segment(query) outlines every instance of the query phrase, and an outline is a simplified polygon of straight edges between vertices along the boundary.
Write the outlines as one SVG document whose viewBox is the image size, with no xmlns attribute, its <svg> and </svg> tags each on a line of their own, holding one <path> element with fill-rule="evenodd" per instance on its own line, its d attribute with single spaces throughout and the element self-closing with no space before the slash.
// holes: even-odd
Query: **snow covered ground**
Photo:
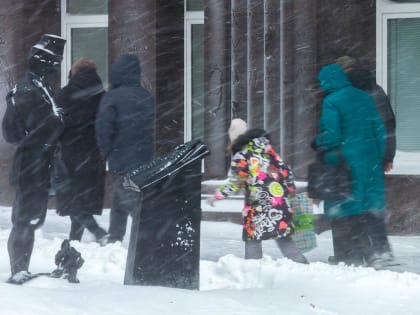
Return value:
<svg viewBox="0 0 420 315">
<path fill-rule="evenodd" d="M 370 268 L 358 268 L 342 266 L 331 266 L 326 263 L 327 258 L 332 252 L 330 231 L 318 236 L 319 247 L 307 254 L 311 265 L 300 265 L 283 258 L 273 242 L 266 241 L 263 246 L 265 257 L 260 261 L 243 259 L 243 243 L 240 239 L 241 227 L 232 223 L 202 222 L 200 282 L 200 291 L 193 291 L 158 287 L 124 286 L 123 281 L 128 242 L 128 235 L 123 243 L 99 247 L 87 232 L 81 243 L 77 242 L 71 244 L 81 252 L 86 262 L 79 272 L 80 284 L 71 284 L 62 279 L 38 278 L 22 286 L 9 285 L 4 282 L 9 277 L 9 266 L 7 250 L 7 240 L 10 229 L 10 208 L 0 208 L 0 315 L 129 315 L 133 314 L 152 315 L 235 315 L 266 314 L 305 315 L 309 314 L 420 315 L 420 236 L 405 237 L 391 236 L 393 250 L 402 264 L 400 272 L 386 271 L 376 271 Z M 31 272 L 44 272 L 54 270 L 54 256 L 69 230 L 69 220 L 58 216 L 50 209 L 45 226 L 37 231 L 35 247 L 31 263 Z M 108 226 L 109 211 L 105 211 L 99 220 L 104 227 Z M 411 271 L 402 273 L 402 269 Z"/>
</svg>

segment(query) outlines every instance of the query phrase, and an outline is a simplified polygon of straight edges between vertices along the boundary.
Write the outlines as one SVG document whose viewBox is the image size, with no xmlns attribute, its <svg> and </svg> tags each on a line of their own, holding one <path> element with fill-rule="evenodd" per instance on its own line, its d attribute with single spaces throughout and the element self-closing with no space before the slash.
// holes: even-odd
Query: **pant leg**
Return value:
<svg viewBox="0 0 420 315">
<path fill-rule="evenodd" d="M 280 250 L 285 257 L 299 263 L 307 264 L 309 263 L 305 256 L 303 255 L 292 238 L 288 237 L 284 238 L 279 238 L 275 239 L 275 241 Z"/>
<path fill-rule="evenodd" d="M 261 241 L 251 240 L 249 241 L 245 241 L 245 259 L 261 259 L 262 257 L 262 245 Z"/>
<path fill-rule="evenodd" d="M 334 258 L 335 262 L 342 262 L 346 263 L 349 261 L 352 254 L 351 234 L 348 217 L 343 217 L 341 218 L 336 218 L 331 220 L 332 239 L 333 243 Z"/>
<path fill-rule="evenodd" d="M 359 264 L 362 265 L 369 261 L 373 254 L 373 247 L 368 235 L 368 228 L 367 219 L 365 214 L 361 215 L 351 216 L 352 222 L 351 228 L 353 237 L 352 240 L 353 250 L 354 254 L 353 257 L 355 260 L 354 264 L 357 265 Z"/>
<path fill-rule="evenodd" d="M 83 221 L 86 229 L 94 235 L 96 240 L 98 240 L 105 236 L 107 233 L 103 228 L 99 226 L 93 215 L 83 215 Z"/>
<path fill-rule="evenodd" d="M 13 205 L 12 214 L 12 228 L 8 240 L 8 250 L 12 275 L 20 271 L 28 271 L 34 244 L 35 236 L 35 230 L 43 225 L 45 220 L 48 200 L 48 189 L 43 189 L 23 192 L 20 188 L 17 188 L 16 193 L 16 197 Z"/>
<path fill-rule="evenodd" d="M 367 223 L 368 236 L 372 244 L 373 249 L 374 253 L 380 255 L 386 253 L 392 253 L 391 247 L 389 243 L 385 219 L 385 214 L 382 212 L 379 213 L 375 212 L 370 212 L 366 215 Z"/>
<path fill-rule="evenodd" d="M 71 224 L 70 232 L 69 236 L 69 240 L 72 240 L 81 241 L 85 227 L 82 221 L 79 216 L 72 216 L 74 215 L 70 216 Z"/>
<path fill-rule="evenodd" d="M 33 250 L 34 242 L 35 228 L 28 224 L 14 224 L 10 233 L 8 241 L 8 251 L 10 260 L 11 270 L 11 274 L 13 275 L 20 271 L 28 271 L 31 255 Z"/>
<path fill-rule="evenodd" d="M 364 263 L 371 254 L 371 246 L 367 234 L 367 226 L 365 217 L 361 215 L 356 215 L 333 219 L 331 223 L 332 227 L 332 233 L 335 262 L 343 262 L 349 265 L 363 265 Z"/>
<path fill-rule="evenodd" d="M 128 215 L 136 210 L 139 206 L 139 193 L 128 189 L 125 189 L 122 184 L 124 177 L 119 175 L 113 175 L 112 186 L 113 193 L 112 194 L 112 204 L 110 217 L 109 236 L 109 242 L 122 241 L 124 236 L 126 232 L 126 227 L 127 223 Z"/>
</svg>

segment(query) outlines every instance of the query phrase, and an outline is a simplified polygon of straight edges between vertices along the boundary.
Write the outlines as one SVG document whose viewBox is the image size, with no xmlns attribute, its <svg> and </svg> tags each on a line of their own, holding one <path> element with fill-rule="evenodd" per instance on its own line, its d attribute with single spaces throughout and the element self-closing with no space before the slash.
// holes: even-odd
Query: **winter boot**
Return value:
<svg viewBox="0 0 420 315">
<path fill-rule="evenodd" d="M 337 265 L 337 260 L 336 262 L 335 256 L 329 256 L 328 259 L 328 263 L 332 265 Z"/>
<path fill-rule="evenodd" d="M 23 270 L 21 271 L 20 271 L 11 276 L 7 281 L 7 283 L 13 284 L 20 285 L 33 278 L 33 276 L 29 271 Z"/>
<path fill-rule="evenodd" d="M 109 234 L 105 233 L 104 235 L 100 237 L 96 237 L 96 241 L 101 247 L 102 245 L 102 247 L 107 245 L 108 244 Z"/>
<path fill-rule="evenodd" d="M 390 252 L 385 252 L 381 254 L 376 253 L 370 258 L 368 262 L 368 266 L 372 267 L 377 270 L 385 269 L 386 268 L 392 266 L 396 266 L 400 264 L 395 260 L 395 259 L 392 253 Z"/>
</svg>

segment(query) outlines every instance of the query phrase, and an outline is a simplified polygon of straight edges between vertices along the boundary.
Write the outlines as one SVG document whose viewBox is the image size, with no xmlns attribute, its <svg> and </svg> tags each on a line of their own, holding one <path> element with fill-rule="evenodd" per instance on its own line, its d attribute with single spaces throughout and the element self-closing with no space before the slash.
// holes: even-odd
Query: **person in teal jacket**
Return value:
<svg viewBox="0 0 420 315">
<path fill-rule="evenodd" d="M 325 216 L 331 219 L 335 262 L 360 265 L 368 262 L 373 253 L 369 241 L 365 215 L 370 212 L 384 212 L 385 202 L 384 179 L 382 164 L 385 147 L 385 129 L 372 98 L 365 92 L 353 87 L 341 67 L 335 64 L 323 66 L 318 76 L 321 89 L 325 92 L 319 124 L 319 133 L 316 137 L 313 144 L 317 150 L 323 153 L 324 162 L 328 164 L 337 164 L 341 158 L 349 166 L 352 180 L 352 192 L 347 198 L 340 200 L 327 200 L 324 205 Z"/>
</svg>

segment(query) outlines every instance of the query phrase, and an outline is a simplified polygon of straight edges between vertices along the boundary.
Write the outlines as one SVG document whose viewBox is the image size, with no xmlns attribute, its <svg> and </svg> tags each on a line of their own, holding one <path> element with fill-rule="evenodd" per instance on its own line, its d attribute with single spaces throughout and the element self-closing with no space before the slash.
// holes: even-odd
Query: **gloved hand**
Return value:
<svg viewBox="0 0 420 315">
<path fill-rule="evenodd" d="M 391 162 L 387 163 L 384 163 L 384 172 L 386 173 L 390 172 L 393 168 L 393 163 Z"/>
<path fill-rule="evenodd" d="M 214 195 L 206 199 L 208 200 L 206 200 L 207 204 L 208 204 L 213 207 L 216 200 L 221 200 L 225 198 L 223 194 L 219 191 L 217 191 Z"/>
<path fill-rule="evenodd" d="M 316 143 L 315 138 L 310 144 L 311 148 L 315 151 L 317 151 L 318 148 Z"/>
</svg>

